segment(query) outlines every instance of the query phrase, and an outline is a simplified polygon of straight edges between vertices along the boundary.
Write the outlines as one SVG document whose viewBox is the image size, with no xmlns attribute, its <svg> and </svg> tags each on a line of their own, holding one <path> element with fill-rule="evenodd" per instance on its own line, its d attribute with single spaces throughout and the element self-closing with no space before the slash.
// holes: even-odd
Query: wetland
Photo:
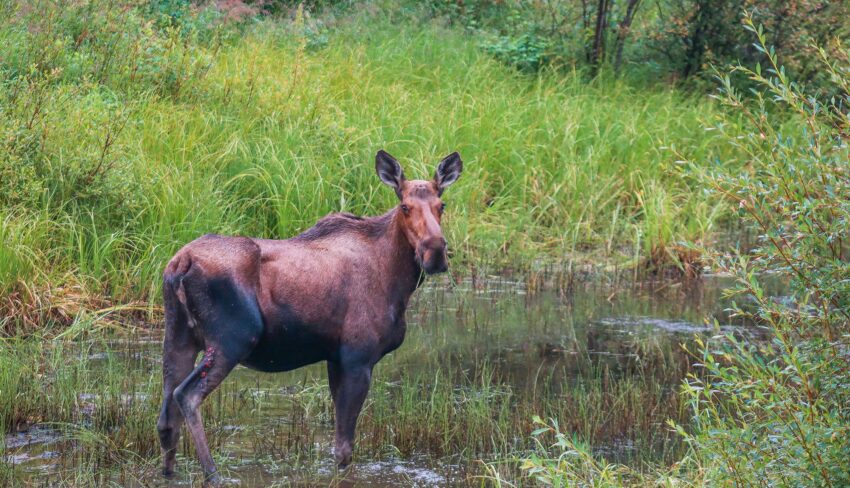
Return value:
<svg viewBox="0 0 850 488">
<path fill-rule="evenodd" d="M 731 280 L 714 275 L 693 283 L 619 283 L 608 280 L 573 281 L 554 273 L 518 278 L 508 275 L 483 275 L 472 278 L 441 277 L 427 281 L 411 301 L 406 342 L 376 366 L 373 385 L 359 422 L 354 465 L 344 473 L 336 472 L 332 456 L 332 409 L 323 362 L 285 374 L 265 374 L 239 366 L 204 405 L 203 415 L 214 454 L 225 477 L 241 486 L 328 486 L 485 486 L 496 473 L 515 474 L 520 459 L 539 447 L 530 440 L 534 416 L 555 419 L 591 452 L 638 469 L 650 463 L 670 463 L 682 456 L 682 439 L 666 424 L 669 419 L 687 426 L 689 414 L 679 400 L 678 391 L 687 374 L 699 374 L 682 345 L 724 333 L 759 341 L 761 329 L 729 318 L 722 290 Z M 188 436 L 181 438 L 176 479 L 161 480 L 155 425 L 161 394 L 161 329 L 155 324 L 129 323 L 119 330 L 46 340 L 6 340 L 2 347 L 3 361 L 10 365 L 1 385 L 4 392 L 17 390 L 16 400 L 5 402 L 3 413 L 7 425 L 14 426 L 5 438 L 4 477 L 31 485 L 91 482 L 146 486 L 188 486 L 201 480 Z"/>
</svg>

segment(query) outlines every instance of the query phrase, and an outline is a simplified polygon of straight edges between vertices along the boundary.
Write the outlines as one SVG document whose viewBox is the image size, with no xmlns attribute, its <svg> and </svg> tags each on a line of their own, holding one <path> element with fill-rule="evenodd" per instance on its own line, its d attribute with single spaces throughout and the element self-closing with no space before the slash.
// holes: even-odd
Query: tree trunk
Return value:
<svg viewBox="0 0 850 488">
<path fill-rule="evenodd" d="M 598 73 L 601 64 L 605 58 L 605 36 L 607 25 L 607 16 L 610 5 L 610 0 L 598 0 L 597 5 L 597 11 L 595 28 L 593 46 L 591 52 L 591 63 L 593 67 L 594 74 Z"/>
<path fill-rule="evenodd" d="M 582 32 L 585 33 L 588 31 L 590 22 L 589 17 L 588 4 L 588 0 L 581 0 L 582 8 Z M 582 38 L 584 48 L 585 60 L 589 64 L 591 61 L 591 49 L 589 49 L 590 45 L 586 41 L 583 35 Z"/>
<path fill-rule="evenodd" d="M 641 0 L 628 0 L 626 12 L 619 25 L 617 36 L 615 43 L 615 60 L 614 69 L 616 73 L 619 73 L 622 62 L 622 55 L 625 42 L 635 15 L 639 7 Z"/>
<path fill-rule="evenodd" d="M 710 0 L 703 0 L 695 3 L 697 10 L 694 23 L 688 41 L 688 45 L 685 54 L 685 63 L 683 67 L 682 74 L 683 78 L 687 78 L 692 75 L 698 72 L 701 68 L 706 46 L 705 45 L 706 41 L 705 36 L 712 13 L 709 4 Z"/>
</svg>

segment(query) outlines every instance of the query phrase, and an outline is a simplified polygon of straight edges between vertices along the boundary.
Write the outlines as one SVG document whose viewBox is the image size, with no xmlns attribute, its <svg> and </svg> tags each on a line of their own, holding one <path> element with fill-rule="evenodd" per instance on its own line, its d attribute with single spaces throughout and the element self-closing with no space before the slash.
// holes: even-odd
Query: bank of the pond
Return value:
<svg viewBox="0 0 850 488">
<path fill-rule="evenodd" d="M 688 420 L 676 393 L 685 375 L 694 371 L 680 344 L 717 333 L 703 319 L 716 316 L 726 331 L 745 338 L 759 332 L 752 325 L 731 323 L 719 290 L 728 283 L 715 277 L 689 290 L 678 286 L 613 287 L 598 283 L 579 283 L 567 290 L 550 278 L 530 289 L 524 281 L 492 276 L 477 280 L 433 281 L 416 294 L 409 313 L 409 330 L 405 345 L 378 364 L 372 390 L 359 424 L 355 467 L 346 477 L 369 486 L 478 486 L 495 474 L 518 480 L 520 459 L 536 449 L 530 437 L 534 415 L 560 419 L 561 426 L 595 454 L 641 469 L 675 463 L 685 451 L 679 436 L 666 425 L 668 418 L 687 426 Z M 0 418 L 7 433 L 0 473 L 8 483 L 49 482 L 79 486 L 112 482 L 147 485 L 159 479 L 155 425 L 160 399 L 161 337 L 157 330 L 116 333 L 101 331 L 71 339 L 14 339 L 0 343 L 0 358 L 4 365 L 0 379 Z M 246 486 L 267 486 L 274 482 L 308 486 L 331 483 L 338 478 L 331 461 L 332 411 L 322 364 L 273 376 L 239 368 L 204 405 L 203 413 L 212 445 L 227 476 Z M 190 443 L 184 438 L 180 448 L 180 480 L 196 480 L 199 472 Z"/>
<path fill-rule="evenodd" d="M 374 153 L 382 147 L 400 158 L 409 177 L 430 177 L 439 158 L 457 149 L 465 161 L 464 175 L 446 194 L 445 228 L 456 268 L 495 266 L 533 268 L 532 263 L 600 263 L 627 267 L 649 262 L 667 264 L 698 257 L 680 242 L 711 242 L 723 212 L 717 201 L 676 169 L 679 158 L 736 165 L 735 150 L 704 128 L 722 111 L 710 98 L 661 85 L 652 88 L 614 79 L 587 80 L 581 73 L 547 72 L 525 76 L 489 58 L 461 31 L 397 11 L 391 19 L 355 7 L 342 18 L 274 20 L 224 28 L 195 12 L 168 28 L 136 11 L 78 12 L 65 3 L 40 12 L 24 9 L 0 22 L 3 50 L 18 49 L 2 59 L 0 101 L 8 113 L 0 122 L 0 306 L 6 331 L 38 329 L 52 318 L 66 319 L 83 310 L 128 303 L 157 304 L 163 263 L 182 245 L 208 232 L 284 238 L 304 230 L 322 216 L 335 210 L 375 216 L 396 204 L 395 197 L 374 175 Z M 94 19 L 85 42 L 78 43 L 74 18 L 84 13 Z M 327 42 L 316 43 L 311 29 L 319 29 Z M 45 69 L 24 69 L 45 59 Z"/>
</svg>

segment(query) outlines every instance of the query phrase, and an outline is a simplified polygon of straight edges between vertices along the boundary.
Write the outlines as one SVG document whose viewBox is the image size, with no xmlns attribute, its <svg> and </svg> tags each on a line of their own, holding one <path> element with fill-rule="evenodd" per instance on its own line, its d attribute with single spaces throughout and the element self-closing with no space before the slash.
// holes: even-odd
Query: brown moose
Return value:
<svg viewBox="0 0 850 488">
<path fill-rule="evenodd" d="M 400 204 L 382 216 L 363 218 L 344 213 L 327 215 L 302 234 L 286 240 L 277 240 L 205 235 L 184 246 L 169 262 L 164 273 L 165 335 L 163 353 L 163 403 L 157 426 L 163 453 L 163 475 L 172 475 L 181 424 L 185 420 L 207 481 L 215 484 L 220 480 L 208 446 L 199 409 L 204 399 L 217 387 L 237 364 L 265 372 L 289 371 L 319 361 L 327 361 L 329 385 L 335 411 L 335 460 L 342 469 L 351 463 L 356 422 L 369 388 L 373 366 L 385 355 L 401 346 L 406 328 L 404 316 L 411 295 L 425 274 L 439 273 L 448 270 L 446 244 L 440 224 L 444 206 L 440 198 L 444 190 L 461 176 L 462 160 L 457 152 L 440 161 L 433 180 L 406 180 L 400 164 L 382 149 L 376 155 L 376 170 L 381 180 L 395 190 Z M 199 351 L 204 353 L 199 363 L 194 364 Z"/>
</svg>

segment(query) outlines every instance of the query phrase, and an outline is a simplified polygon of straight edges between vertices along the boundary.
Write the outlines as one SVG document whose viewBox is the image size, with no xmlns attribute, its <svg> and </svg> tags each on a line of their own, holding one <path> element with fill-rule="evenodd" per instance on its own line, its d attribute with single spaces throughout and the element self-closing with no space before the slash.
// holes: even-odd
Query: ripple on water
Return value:
<svg viewBox="0 0 850 488">
<path fill-rule="evenodd" d="M 599 319 L 598 324 L 613 329 L 617 332 L 628 334 L 657 330 L 665 331 L 671 334 L 707 334 L 718 331 L 722 334 L 732 334 L 739 337 L 754 338 L 761 338 L 765 333 L 765 328 L 757 326 L 722 325 L 717 328 L 709 324 L 702 324 L 681 320 L 674 320 L 651 317 L 610 317 Z"/>
<path fill-rule="evenodd" d="M 62 435 L 58 430 L 44 426 L 34 425 L 25 431 L 6 435 L 4 443 L 5 451 L 3 459 L 7 464 L 19 466 L 26 466 L 25 470 L 32 472 L 48 472 L 54 469 L 55 461 L 61 456 L 58 451 L 48 449 L 46 448 L 62 440 Z"/>
<path fill-rule="evenodd" d="M 5 446 L 6 450 L 17 449 L 37 445 L 44 445 L 53 443 L 62 439 L 62 435 L 58 430 L 44 426 L 38 425 L 34 425 L 25 431 L 9 434 L 5 438 Z"/>
<path fill-rule="evenodd" d="M 610 317 L 600 319 L 599 323 L 604 326 L 616 328 L 624 332 L 630 332 L 636 329 L 659 329 L 673 333 L 703 333 L 712 331 L 714 328 L 707 325 L 701 325 L 686 321 L 680 320 L 672 320 L 650 317 Z"/>
<path fill-rule="evenodd" d="M 409 462 L 395 460 L 393 461 L 376 461 L 360 464 L 356 467 L 358 478 L 367 478 L 379 483 L 381 479 L 388 481 L 392 480 L 409 482 L 411 486 L 440 486 L 446 483 L 446 477 L 431 469 Z"/>
</svg>

